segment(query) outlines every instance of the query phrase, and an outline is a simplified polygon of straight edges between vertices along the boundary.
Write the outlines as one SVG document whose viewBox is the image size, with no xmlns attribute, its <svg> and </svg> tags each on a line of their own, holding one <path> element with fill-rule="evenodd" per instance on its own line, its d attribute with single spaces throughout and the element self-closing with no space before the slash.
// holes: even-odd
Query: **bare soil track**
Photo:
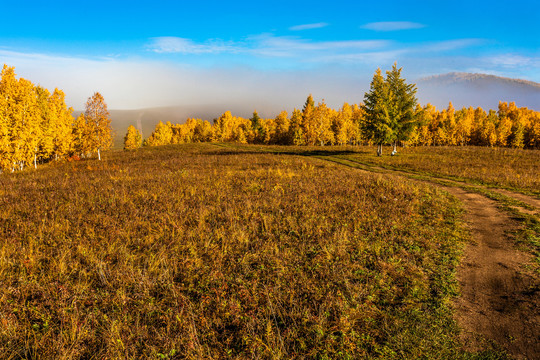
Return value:
<svg viewBox="0 0 540 360">
<path fill-rule="evenodd" d="M 466 219 L 474 241 L 467 246 L 457 274 L 461 289 L 461 295 L 455 303 L 456 319 L 462 330 L 461 341 L 466 350 L 476 352 L 489 347 L 489 343 L 495 344 L 505 350 L 512 357 L 518 359 L 540 359 L 540 282 L 537 274 L 525 268 L 525 264 L 532 262 L 532 256 L 517 249 L 508 233 L 517 229 L 518 223 L 507 213 L 499 209 L 496 202 L 480 194 L 465 190 L 459 186 L 468 184 L 451 181 L 446 181 L 446 185 L 440 185 L 440 179 L 421 179 L 442 187 L 461 201 L 466 211 Z M 492 191 L 534 207 L 535 211 L 519 207 L 518 210 L 530 214 L 538 214 L 540 210 L 540 199 L 507 190 L 481 187 L 487 190 Z M 361 164 L 361 170 L 411 177 L 411 174 L 397 170 L 392 170 Z M 324 159 L 355 167 L 353 162 L 326 158 Z"/>
<path fill-rule="evenodd" d="M 512 242 L 508 237 L 507 232 L 515 229 L 516 225 L 509 216 L 497 209 L 495 202 L 478 194 L 470 193 L 458 188 L 447 188 L 448 191 L 462 201 L 467 212 L 467 218 L 474 241 L 467 246 L 462 262 L 458 270 L 458 277 L 461 287 L 461 295 L 456 304 L 457 321 L 463 330 L 462 339 L 465 348 L 472 351 L 484 349 L 487 341 L 493 341 L 505 349 L 512 357 L 524 359 L 537 359 L 540 355 L 540 295 L 538 278 L 533 273 L 526 271 L 523 265 L 531 261 L 531 255 L 517 250 Z"/>
</svg>

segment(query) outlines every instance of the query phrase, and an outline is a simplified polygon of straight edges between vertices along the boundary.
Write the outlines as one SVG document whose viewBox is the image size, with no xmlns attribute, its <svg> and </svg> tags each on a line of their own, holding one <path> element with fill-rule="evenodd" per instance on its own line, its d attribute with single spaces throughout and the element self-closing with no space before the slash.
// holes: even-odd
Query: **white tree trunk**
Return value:
<svg viewBox="0 0 540 360">
<path fill-rule="evenodd" d="M 37 168 L 37 155 L 35 152 L 34 157 L 34 166 L 36 170 Z"/>
<path fill-rule="evenodd" d="M 100 151 L 99 147 L 98 150 L 98 160 L 101 160 Z"/>
</svg>

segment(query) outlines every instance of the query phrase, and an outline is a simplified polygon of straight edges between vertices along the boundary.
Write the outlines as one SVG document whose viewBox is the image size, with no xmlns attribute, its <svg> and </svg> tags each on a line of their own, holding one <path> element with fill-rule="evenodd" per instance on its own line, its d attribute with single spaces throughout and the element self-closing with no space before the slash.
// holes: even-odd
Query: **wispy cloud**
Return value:
<svg viewBox="0 0 540 360">
<path fill-rule="evenodd" d="M 0 48 L 0 64 L 5 63 L 9 65 L 11 61 L 15 60 L 19 64 L 30 64 L 41 63 L 45 67 L 51 64 L 60 64 L 63 66 L 68 65 L 74 62 L 81 63 L 81 62 L 92 63 L 98 61 L 112 60 L 112 58 L 102 57 L 90 57 L 80 58 L 66 55 L 48 54 L 33 52 L 22 52 L 5 49 Z"/>
<path fill-rule="evenodd" d="M 261 34 L 263 35 L 251 36 L 240 42 L 225 42 L 219 39 L 211 40 L 201 43 L 197 43 L 189 39 L 173 37 L 161 37 L 151 39 L 151 43 L 147 45 L 147 49 L 156 53 L 169 54 L 193 54 L 197 55 L 212 54 L 220 54 L 224 53 L 250 55 L 270 57 L 289 57 L 291 58 L 309 56 L 313 59 L 322 56 L 328 55 L 328 52 L 341 53 L 351 53 L 382 48 L 387 46 L 391 43 L 386 40 L 361 40 L 339 41 L 315 41 L 297 37 L 275 36 L 271 34 Z"/>
<path fill-rule="evenodd" d="M 152 40 L 148 47 L 151 51 L 158 53 L 171 53 L 194 54 L 205 54 L 214 53 L 233 52 L 237 52 L 239 49 L 237 45 L 231 43 L 227 43 L 219 39 L 211 40 L 198 44 L 189 39 L 177 37 L 157 37 L 150 39 Z"/>
<path fill-rule="evenodd" d="M 323 22 L 318 22 L 320 23 L 305 24 L 293 26 L 289 28 L 289 30 L 294 31 L 300 31 L 305 30 L 316 29 L 326 27 L 330 24 Z"/>
<path fill-rule="evenodd" d="M 318 62 L 334 63 L 360 65 L 365 65 L 369 66 L 369 71 L 373 71 L 377 67 L 384 66 L 384 64 L 390 64 L 404 56 L 408 51 L 404 49 L 398 50 L 371 51 L 346 54 L 330 54 L 317 59 Z"/>
<path fill-rule="evenodd" d="M 487 40 L 476 38 L 468 38 L 464 39 L 457 39 L 432 42 L 417 45 L 411 48 L 412 51 L 417 52 L 440 52 L 451 51 L 465 48 L 472 47 L 484 44 Z"/>
<path fill-rule="evenodd" d="M 514 54 L 503 54 L 491 57 L 486 59 L 494 65 L 503 66 L 503 67 L 512 68 L 528 66 L 532 65 L 538 67 L 540 64 L 540 57 L 530 57 Z"/>
<path fill-rule="evenodd" d="M 419 23 L 406 21 L 395 21 L 393 22 L 374 22 L 363 25 L 361 28 L 377 31 L 384 31 L 382 32 L 391 31 L 397 31 L 402 30 L 417 29 L 425 27 L 425 25 Z"/>
<path fill-rule="evenodd" d="M 341 41 L 314 41 L 293 37 L 278 37 L 271 35 L 262 35 L 250 38 L 253 46 L 250 50 L 253 54 L 272 57 L 310 57 L 313 59 L 328 55 L 328 52 L 337 53 L 343 53 L 360 52 L 380 48 L 387 46 L 391 42 L 384 40 L 363 40 Z"/>
</svg>

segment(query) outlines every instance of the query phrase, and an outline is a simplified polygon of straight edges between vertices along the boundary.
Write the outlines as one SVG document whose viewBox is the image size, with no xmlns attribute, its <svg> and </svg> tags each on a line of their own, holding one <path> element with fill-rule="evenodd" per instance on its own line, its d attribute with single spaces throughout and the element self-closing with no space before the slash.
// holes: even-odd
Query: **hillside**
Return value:
<svg viewBox="0 0 540 360">
<path fill-rule="evenodd" d="M 429 102 L 435 105 L 439 108 L 447 106 L 450 100 L 456 108 L 467 107 L 471 106 L 476 107 L 480 106 L 485 109 L 495 109 L 499 101 L 515 102 L 520 107 L 526 107 L 536 110 L 540 110 L 540 84 L 535 82 L 525 80 L 508 78 L 484 74 L 462 73 L 447 73 L 449 74 L 436 75 L 423 78 L 417 81 L 418 93 L 419 99 L 422 104 Z"/>
</svg>

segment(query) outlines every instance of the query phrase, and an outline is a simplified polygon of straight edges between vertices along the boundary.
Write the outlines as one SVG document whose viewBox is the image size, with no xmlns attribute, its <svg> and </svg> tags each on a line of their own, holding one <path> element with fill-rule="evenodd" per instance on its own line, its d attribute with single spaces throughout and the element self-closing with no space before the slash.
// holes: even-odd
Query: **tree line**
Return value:
<svg viewBox="0 0 540 360">
<path fill-rule="evenodd" d="M 154 146 L 195 142 L 231 142 L 259 144 L 308 145 L 377 145 L 377 153 L 381 156 L 383 144 L 392 144 L 396 153 L 398 144 L 413 146 L 440 146 L 469 145 L 523 148 L 540 148 L 540 112 L 524 108 L 519 108 L 512 102 L 499 102 L 497 110 L 486 111 L 479 107 L 455 110 L 451 102 L 446 109 L 438 110 L 430 104 L 423 106 L 417 103 L 415 84 L 408 84 L 401 76 L 401 69 L 395 64 L 385 77 L 379 68 L 375 73 L 369 90 L 365 95 L 363 104 L 345 104 L 339 109 L 329 108 L 324 101 L 315 104 L 312 94 L 308 96 L 302 110 L 294 109 L 290 116 L 285 110 L 272 119 L 261 119 L 256 111 L 250 119 L 234 116 L 227 111 L 211 123 L 200 119 L 188 119 L 184 124 L 158 123 L 150 136 L 143 141 L 141 134 L 131 125 L 125 137 L 125 149 L 134 149 L 140 146 Z"/>
<path fill-rule="evenodd" d="M 14 68 L 4 65 L 0 76 L 0 172 L 11 172 L 24 169 L 24 167 L 55 160 L 70 158 L 89 157 L 96 156 L 101 159 L 101 150 L 110 148 L 112 144 L 112 130 L 107 106 L 102 95 L 97 92 L 87 100 L 84 112 L 75 119 L 72 114 L 74 110 L 66 105 L 64 92 L 56 88 L 53 92 L 22 78 L 17 79 Z"/>
</svg>

